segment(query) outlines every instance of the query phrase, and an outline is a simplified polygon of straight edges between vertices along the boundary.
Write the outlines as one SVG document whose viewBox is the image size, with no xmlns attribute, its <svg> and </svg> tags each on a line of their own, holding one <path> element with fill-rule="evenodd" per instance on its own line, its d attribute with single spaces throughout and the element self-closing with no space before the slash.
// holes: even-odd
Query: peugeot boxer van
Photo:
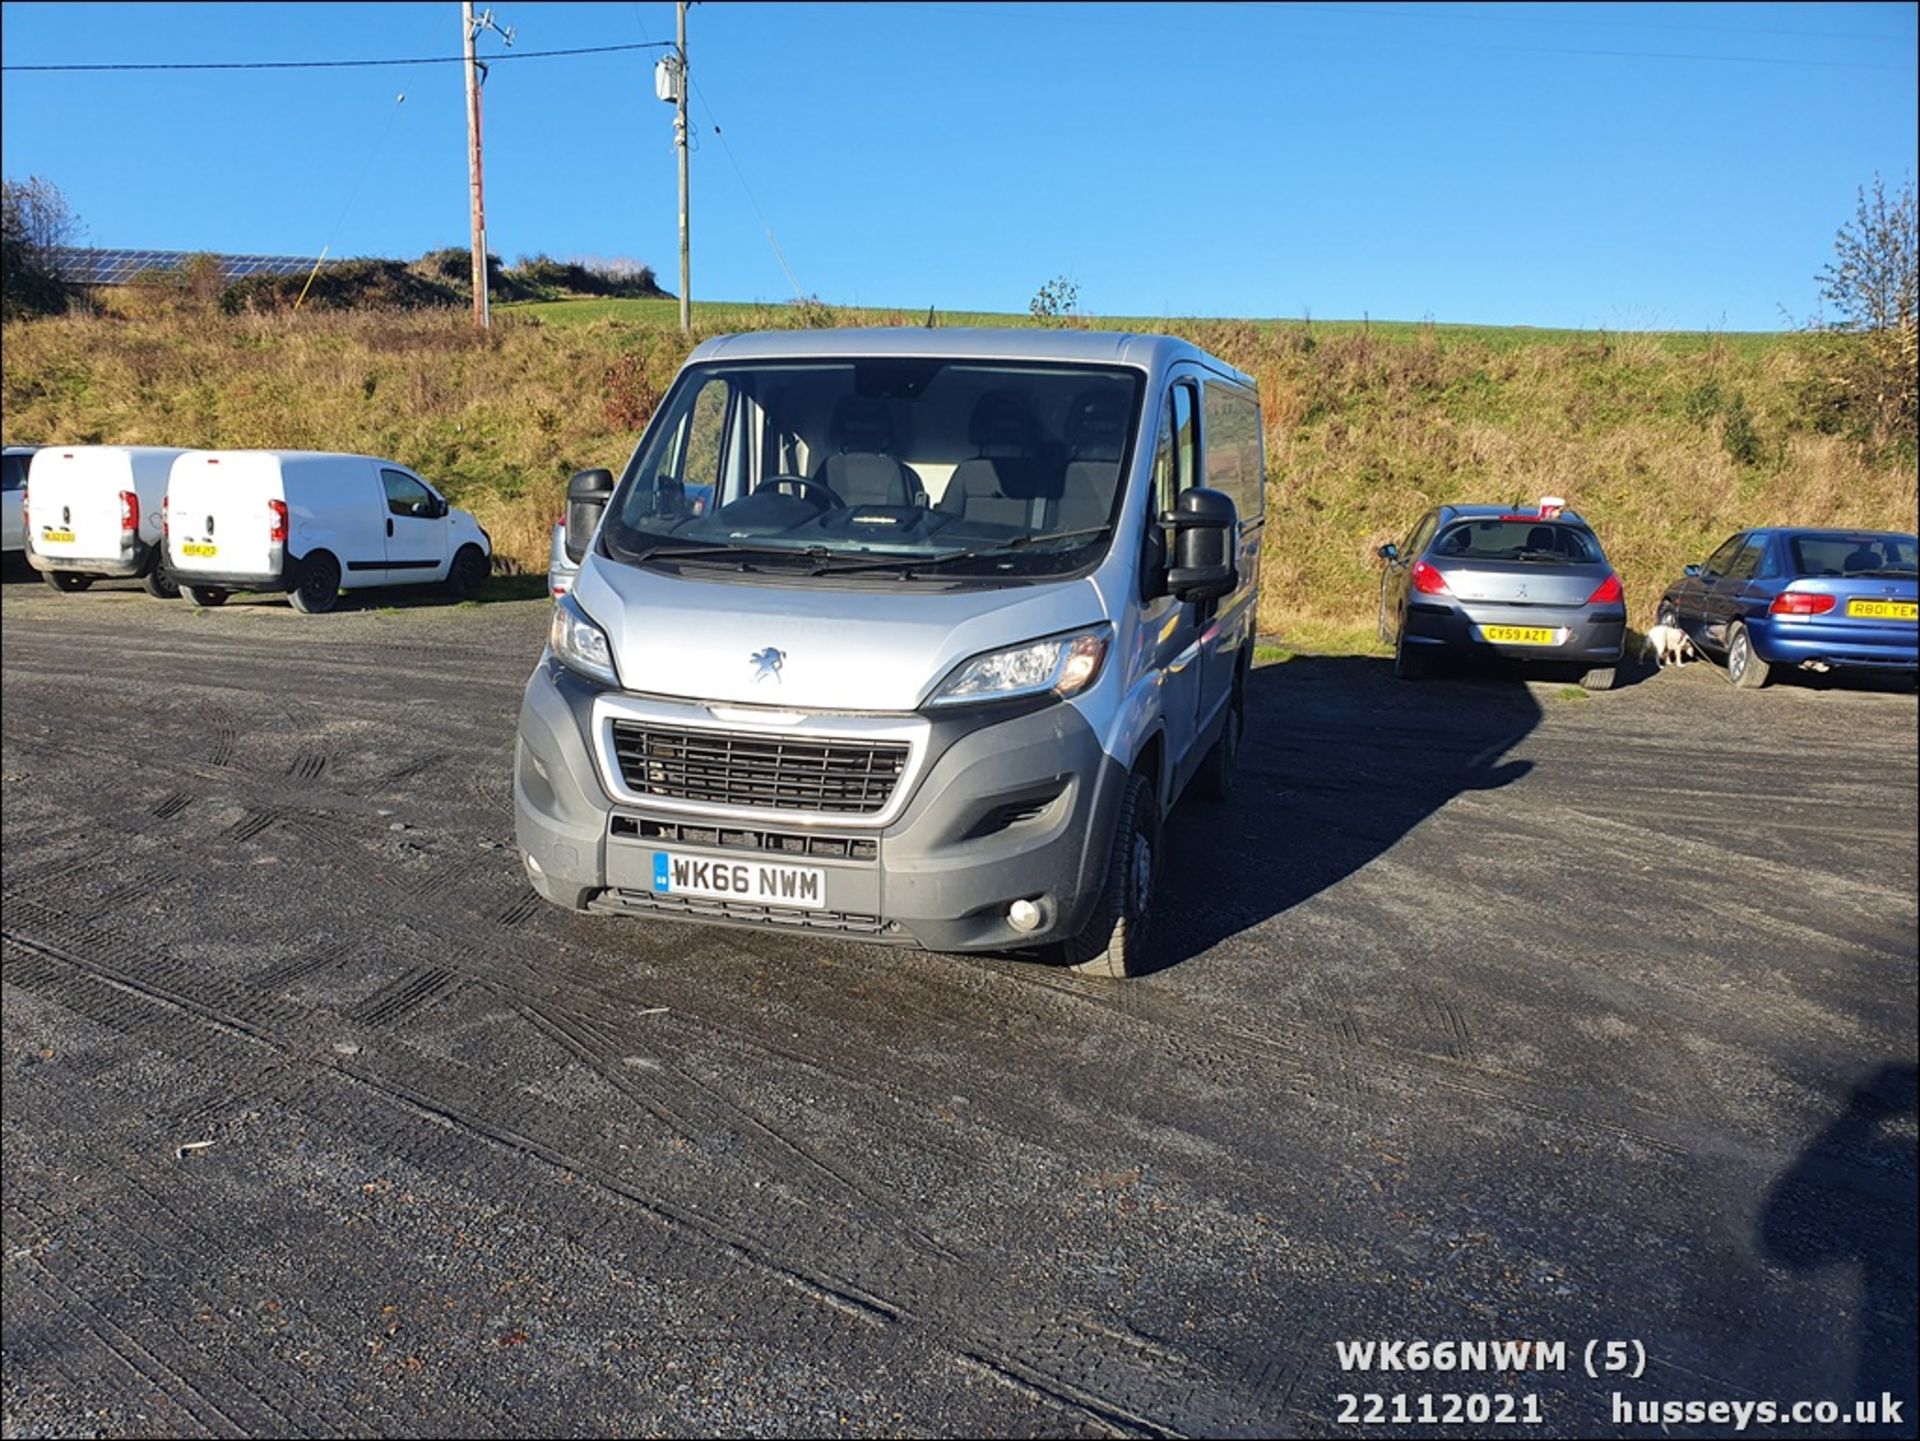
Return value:
<svg viewBox="0 0 1920 1441">
<path fill-rule="evenodd" d="M 570 481 L 567 538 L 580 568 L 522 700 L 513 777 L 519 850 L 534 888 L 570 909 L 840 935 L 954 951 L 1047 948 L 1065 964 L 1120 977 L 1146 967 L 1163 817 L 1190 787 L 1223 796 L 1232 782 L 1253 647 L 1264 480 L 1258 393 L 1249 377 L 1178 339 L 1095 332 L 923 330 L 751 334 L 706 342 L 693 352 L 616 483 L 609 471 L 583 471 Z"/>
<path fill-rule="evenodd" d="M 85 591 L 97 578 L 140 578 L 150 595 L 172 599 L 178 593 L 167 572 L 162 544 L 163 510 L 169 467 L 181 451 L 169 447 L 51 446 L 36 451 L 30 461 L 23 507 L 27 561 L 52 588 L 64 592 Z"/>
<path fill-rule="evenodd" d="M 169 481 L 168 552 L 171 570 L 192 602 L 209 607 L 222 604 L 233 591 L 285 592 L 294 608 L 306 614 L 331 610 L 344 589 L 443 582 L 456 599 L 475 594 L 491 571 L 491 540 L 469 512 L 451 507 L 428 483 L 398 463 L 361 455 L 267 451 L 190 451 L 177 457 Z"/>
</svg>

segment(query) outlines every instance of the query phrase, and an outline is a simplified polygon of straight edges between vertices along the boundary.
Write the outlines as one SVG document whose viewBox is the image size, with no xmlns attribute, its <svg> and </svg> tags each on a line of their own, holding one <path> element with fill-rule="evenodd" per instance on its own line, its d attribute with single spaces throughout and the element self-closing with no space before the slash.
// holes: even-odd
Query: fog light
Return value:
<svg viewBox="0 0 1920 1441">
<path fill-rule="evenodd" d="M 1012 903 L 1008 912 L 1008 921 L 1013 928 L 1022 932 L 1030 932 L 1038 928 L 1044 919 L 1044 913 L 1040 905 L 1029 899 L 1020 899 Z"/>
</svg>

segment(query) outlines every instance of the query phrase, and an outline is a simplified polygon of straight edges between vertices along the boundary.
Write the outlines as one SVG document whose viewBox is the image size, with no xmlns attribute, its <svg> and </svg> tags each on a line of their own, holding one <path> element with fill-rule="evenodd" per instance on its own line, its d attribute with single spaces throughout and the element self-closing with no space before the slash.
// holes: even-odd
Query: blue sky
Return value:
<svg viewBox="0 0 1920 1441">
<path fill-rule="evenodd" d="M 1397 4 L 1367 5 L 697 4 L 689 19 L 698 148 L 692 159 L 695 298 L 781 300 L 794 294 L 760 222 L 770 224 L 803 290 L 836 303 L 1021 311 L 1044 280 L 1071 276 L 1086 310 L 1116 314 L 1358 317 L 1586 327 L 1771 329 L 1815 311 L 1814 275 L 1873 172 L 1898 182 L 1916 169 L 1916 5 L 1711 5 Z M 44 175 L 62 187 L 92 244 L 295 254 L 401 254 L 466 243 L 465 120 L 458 65 L 363 70 L 4 75 L 0 145 L 7 176 Z M 653 51 L 497 64 L 486 89 L 488 225 L 496 253 L 638 258 L 675 284 L 677 252 L 671 108 L 653 98 Z M 433 4 L 3 5 L 5 64 L 455 56 L 459 6 Z M 493 3 L 522 51 L 670 38 L 672 5 Z"/>
</svg>

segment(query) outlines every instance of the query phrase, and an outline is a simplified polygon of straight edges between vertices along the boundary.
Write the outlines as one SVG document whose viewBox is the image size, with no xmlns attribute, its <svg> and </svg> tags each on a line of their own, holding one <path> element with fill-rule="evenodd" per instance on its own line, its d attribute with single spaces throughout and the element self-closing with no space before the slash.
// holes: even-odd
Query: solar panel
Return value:
<svg viewBox="0 0 1920 1441">
<path fill-rule="evenodd" d="M 60 277 L 71 284 L 99 286 L 125 285 L 144 272 L 180 270 L 197 252 L 102 248 L 60 247 L 54 253 Z M 257 275 L 304 275 L 315 266 L 312 257 L 215 254 L 226 283 Z"/>
</svg>

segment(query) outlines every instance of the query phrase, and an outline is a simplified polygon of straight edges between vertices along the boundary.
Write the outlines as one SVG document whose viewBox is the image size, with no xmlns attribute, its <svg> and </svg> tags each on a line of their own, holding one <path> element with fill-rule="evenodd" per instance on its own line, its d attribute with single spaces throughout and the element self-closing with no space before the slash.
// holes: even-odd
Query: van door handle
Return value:
<svg viewBox="0 0 1920 1441">
<path fill-rule="evenodd" d="M 390 516 L 386 521 L 386 534 L 390 539 L 394 533 L 393 521 Z"/>
</svg>

